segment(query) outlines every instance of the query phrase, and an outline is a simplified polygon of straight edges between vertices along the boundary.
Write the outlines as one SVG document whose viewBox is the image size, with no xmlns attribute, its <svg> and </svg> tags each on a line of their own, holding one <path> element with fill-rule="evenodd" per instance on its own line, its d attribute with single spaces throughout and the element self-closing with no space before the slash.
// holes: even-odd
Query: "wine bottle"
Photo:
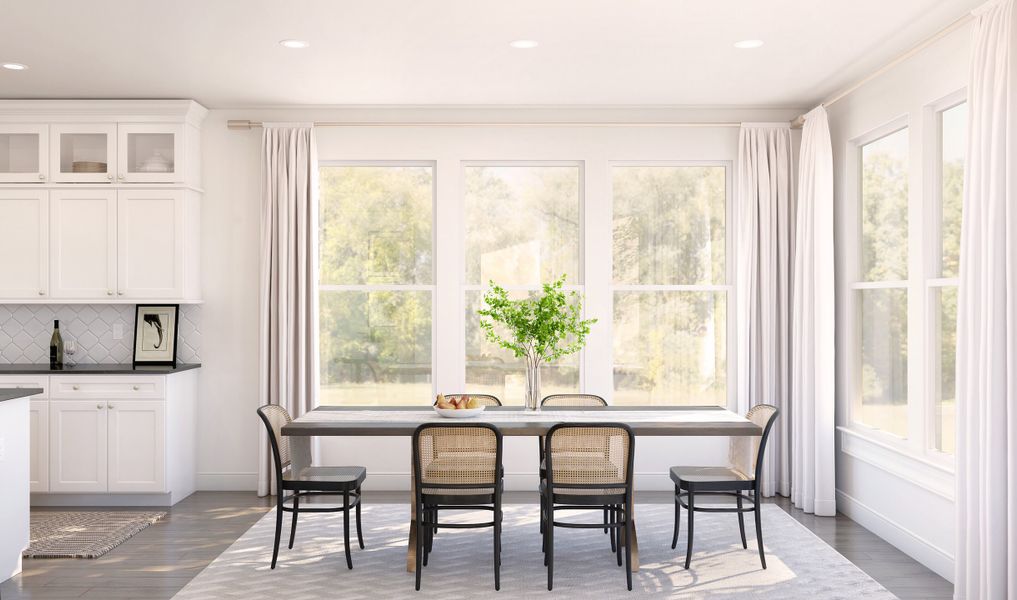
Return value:
<svg viewBox="0 0 1017 600">
<path fill-rule="evenodd" d="M 54 328 L 50 343 L 50 367 L 53 369 L 59 369 L 63 368 L 63 362 L 64 346 L 61 334 L 59 328 L 59 320 L 54 320 Z"/>
</svg>

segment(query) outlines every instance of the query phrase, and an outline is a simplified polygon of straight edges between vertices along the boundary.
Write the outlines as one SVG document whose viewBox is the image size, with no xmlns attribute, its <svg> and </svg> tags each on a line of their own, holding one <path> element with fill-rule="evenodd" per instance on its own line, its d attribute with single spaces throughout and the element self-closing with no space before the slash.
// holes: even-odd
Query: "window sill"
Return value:
<svg viewBox="0 0 1017 600">
<path fill-rule="evenodd" d="M 925 456 L 916 455 L 913 451 L 905 450 L 876 439 L 872 436 L 853 428 L 838 426 L 842 452 L 858 460 L 865 462 L 882 470 L 951 501 L 955 500 L 955 479 L 953 466 L 931 460 Z"/>
</svg>

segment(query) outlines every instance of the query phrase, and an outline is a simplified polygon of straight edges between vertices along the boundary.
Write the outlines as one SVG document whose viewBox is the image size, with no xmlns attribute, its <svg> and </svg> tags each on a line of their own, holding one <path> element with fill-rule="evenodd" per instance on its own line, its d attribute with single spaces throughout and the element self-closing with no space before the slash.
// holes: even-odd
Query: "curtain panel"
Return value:
<svg viewBox="0 0 1017 600">
<path fill-rule="evenodd" d="M 743 414 L 756 404 L 771 404 L 779 409 L 778 419 L 771 433 L 764 458 L 762 492 L 764 496 L 789 495 L 791 488 L 789 454 L 790 351 L 789 346 L 792 255 L 794 251 L 793 222 L 795 213 L 792 186 L 791 130 L 789 124 L 745 124 L 740 128 L 738 168 L 737 233 L 737 387 L 738 411 Z"/>
<path fill-rule="evenodd" d="M 793 504 L 807 512 L 823 516 L 834 516 L 836 512 L 835 481 L 835 322 L 833 154 L 827 112 L 820 106 L 806 114 L 800 149 L 795 226 L 795 252 L 792 279 L 791 374 L 791 497 Z"/>
<path fill-rule="evenodd" d="M 964 190 L 958 316 L 956 381 L 957 403 L 957 537 L 955 597 L 960 599 L 1017 598 L 1017 180 L 1017 46 L 1013 0 L 993 1 L 974 11 L 975 23 L 968 93 L 969 113 L 969 138 Z"/>
<path fill-rule="evenodd" d="M 283 406 L 295 418 L 315 408 L 318 390 L 318 308 L 317 304 L 318 258 L 318 173 L 316 143 L 313 126 L 309 124 L 277 124 L 265 123 L 262 140 L 262 207 L 259 336 L 260 405 L 273 404 Z M 261 427 L 258 494 L 263 496 L 274 493 L 272 457 L 266 433 Z M 310 442 L 305 438 L 293 443 L 294 464 L 308 464 L 310 460 Z"/>
</svg>

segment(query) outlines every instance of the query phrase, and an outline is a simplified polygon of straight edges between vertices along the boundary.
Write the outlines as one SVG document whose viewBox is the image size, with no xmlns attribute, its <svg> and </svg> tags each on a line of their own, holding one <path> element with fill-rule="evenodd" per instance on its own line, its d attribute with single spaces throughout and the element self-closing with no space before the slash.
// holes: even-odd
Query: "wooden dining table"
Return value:
<svg viewBox="0 0 1017 600">
<path fill-rule="evenodd" d="M 742 416 L 718 406 L 610 406 L 606 407 L 548 407 L 536 412 L 519 407 L 487 407 L 484 412 L 468 421 L 489 423 L 498 427 L 504 436 L 544 436 L 553 425 L 565 422 L 618 422 L 627 424 L 637 436 L 761 436 L 761 428 Z M 309 412 L 283 427 L 281 433 L 285 436 L 411 436 L 417 427 L 425 423 L 443 423 L 451 420 L 437 414 L 430 406 L 323 406 Z M 411 512 L 407 558 L 407 570 L 413 572 L 416 562 L 416 520 L 413 476 L 410 472 Z M 631 545 L 633 571 L 638 570 L 638 541 L 633 514 L 632 539 L 622 541 Z"/>
</svg>

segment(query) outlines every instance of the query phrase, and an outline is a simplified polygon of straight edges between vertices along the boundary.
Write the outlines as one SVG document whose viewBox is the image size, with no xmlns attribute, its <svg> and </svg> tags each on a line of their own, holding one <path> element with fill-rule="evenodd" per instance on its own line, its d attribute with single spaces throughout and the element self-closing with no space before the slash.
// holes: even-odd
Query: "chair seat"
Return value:
<svg viewBox="0 0 1017 600">
<path fill-rule="evenodd" d="M 297 473 L 292 473 L 285 477 L 283 484 L 284 489 L 335 491 L 354 490 L 360 487 L 366 477 L 366 467 L 354 466 L 332 467 L 318 466 L 304 467 Z"/>
<path fill-rule="evenodd" d="M 559 464 L 565 462 L 569 472 L 585 479 L 608 478 L 621 478 L 623 473 L 623 467 L 612 462 L 600 452 L 578 452 L 563 452 L 554 459 L 558 461 L 556 469 L 561 469 L 564 465 Z M 542 473 L 546 472 L 546 460 L 541 462 L 540 469 Z"/>
<path fill-rule="evenodd" d="M 670 469 L 670 478 L 678 485 L 683 488 L 694 487 L 698 489 L 750 489 L 755 483 L 753 478 L 737 469 L 726 467 L 683 467 L 675 466 Z"/>
</svg>

